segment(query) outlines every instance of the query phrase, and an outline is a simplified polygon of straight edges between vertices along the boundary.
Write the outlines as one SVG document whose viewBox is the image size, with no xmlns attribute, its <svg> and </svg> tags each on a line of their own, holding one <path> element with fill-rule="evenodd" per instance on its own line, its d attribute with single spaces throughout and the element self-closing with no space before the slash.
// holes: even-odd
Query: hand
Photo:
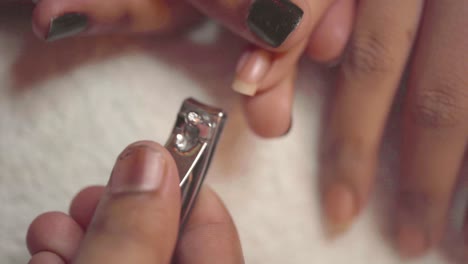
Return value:
<svg viewBox="0 0 468 264">
<path fill-rule="evenodd" d="M 234 32 L 262 48 L 247 48 L 239 62 L 238 73 L 232 88 L 242 93 L 256 96 L 246 98 L 245 107 L 248 122 L 255 132 L 264 137 L 274 137 L 284 135 L 291 126 L 291 114 L 294 85 L 298 60 L 305 50 L 312 58 L 323 62 L 337 59 L 343 50 L 351 30 L 354 7 L 354 0 L 322 0 L 318 1 L 306 0 L 256 0 L 136 0 L 102 0 L 96 1 L 74 0 L 38 0 L 33 13 L 33 28 L 38 37 L 51 41 L 74 35 L 93 35 L 114 32 L 164 34 L 184 29 L 203 18 L 197 10 L 201 11 L 207 16 L 215 19 Z M 273 14 L 276 20 L 264 20 Z"/>
<path fill-rule="evenodd" d="M 438 1 L 432 0 L 402 1 L 369 0 L 352 1 L 339 0 L 335 1 L 293 1 L 305 11 L 304 20 L 282 45 L 287 50 L 278 49 L 274 50 L 252 40 L 258 46 L 248 51 L 240 61 L 234 86 L 235 90 L 254 97 L 245 97 L 246 112 L 251 128 L 259 134 L 266 137 L 279 135 L 290 121 L 292 90 L 298 56 L 304 52 L 317 62 L 329 62 L 339 57 L 348 39 L 354 19 L 354 27 L 345 53 L 342 57 L 337 78 L 337 90 L 327 122 L 326 145 L 323 159 L 324 195 L 324 209 L 331 231 L 338 233 L 346 231 L 354 219 L 366 205 L 373 182 L 383 130 L 400 82 L 404 79 L 405 68 L 409 64 L 408 88 L 402 113 L 401 172 L 395 227 L 395 238 L 401 255 L 407 257 L 419 256 L 435 245 L 441 240 L 452 196 L 468 142 L 468 37 L 465 31 L 468 26 L 468 5 L 462 1 Z M 310 33 L 310 37 L 301 37 L 302 42 L 294 39 L 302 32 Z M 210 15 L 215 15 L 207 8 L 201 10 Z M 338 46 L 332 45 L 335 39 Z M 231 25 L 221 18 L 227 26 Z"/>
<path fill-rule="evenodd" d="M 71 203 L 70 215 L 57 212 L 46 213 L 36 218 L 29 227 L 27 242 L 31 256 L 30 264 L 75 263 L 98 264 L 103 263 L 194 263 L 244 263 L 240 244 L 236 229 L 228 212 L 216 194 L 207 187 L 201 191 L 191 216 L 181 234 L 179 234 L 180 193 L 177 170 L 175 164 L 167 150 L 153 142 L 138 142 L 127 147 L 118 158 L 107 187 L 92 187 L 82 190 Z"/>
<path fill-rule="evenodd" d="M 374 178 L 383 130 L 393 101 L 401 80 L 406 81 L 407 89 L 402 113 L 401 154 L 401 171 L 399 179 L 398 206 L 395 219 L 395 237 L 400 253 L 407 257 L 419 256 L 438 243 L 442 237 L 454 189 L 468 143 L 468 38 L 466 31 L 468 25 L 468 5 L 462 1 L 407 1 L 363 0 L 357 5 L 356 22 L 347 53 L 342 62 L 338 76 L 336 93 L 328 120 L 327 141 L 323 166 L 323 175 L 325 179 L 324 208 L 332 229 L 338 232 L 345 231 L 367 202 Z M 409 67 L 407 81 L 403 75 L 408 61 Z"/>
</svg>

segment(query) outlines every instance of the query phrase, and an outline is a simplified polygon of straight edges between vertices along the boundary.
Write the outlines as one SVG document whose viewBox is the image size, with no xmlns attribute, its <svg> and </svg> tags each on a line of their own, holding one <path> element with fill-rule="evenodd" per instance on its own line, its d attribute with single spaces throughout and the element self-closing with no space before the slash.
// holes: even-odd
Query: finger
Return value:
<svg viewBox="0 0 468 264">
<path fill-rule="evenodd" d="M 173 30 L 193 22 L 199 17 L 196 11 L 192 7 L 182 0 L 171 1 L 167 0 L 104 0 L 100 1 L 84 0 L 71 0 L 67 1 L 53 0 L 39 0 L 33 14 L 33 28 L 38 37 L 51 41 L 79 34 L 91 34 L 115 32 L 116 31 L 123 32 L 144 33 L 149 32 L 162 33 Z"/>
<path fill-rule="evenodd" d="M 267 138 L 276 137 L 287 134 L 291 128 L 292 116 L 292 112 L 293 94 L 296 71 L 294 66 L 290 71 L 287 77 L 282 81 L 276 85 L 253 97 L 244 97 L 244 108 L 248 123 L 252 130 L 260 136 Z"/>
<path fill-rule="evenodd" d="M 337 0 L 329 9 L 316 28 L 311 35 L 307 49 L 308 55 L 314 60 L 318 62 L 325 62 L 336 61 L 341 55 L 351 34 L 353 24 L 355 8 L 355 0 Z"/>
<path fill-rule="evenodd" d="M 28 263 L 29 264 L 66 264 L 66 262 L 61 259 L 57 254 L 46 251 L 42 251 L 35 254 L 32 257 Z"/>
<path fill-rule="evenodd" d="M 86 230 L 93 216 L 98 203 L 105 191 L 104 186 L 93 186 L 86 188 L 79 192 L 72 201 L 69 209 L 70 215 L 84 230 Z"/>
<path fill-rule="evenodd" d="M 246 49 L 241 57 L 237 66 L 235 78 L 232 86 L 233 90 L 243 95 L 252 96 L 277 86 L 286 79 L 288 79 L 291 73 L 297 66 L 299 60 L 306 46 L 307 42 L 304 40 L 301 44 L 296 46 L 288 51 L 283 53 L 276 53 L 265 50 L 256 46 L 251 46 Z"/>
<path fill-rule="evenodd" d="M 457 1 L 427 1 L 424 17 L 408 82 L 408 90 L 404 112 L 401 165 L 402 173 L 400 184 L 399 206 L 397 238 L 401 254 L 409 257 L 420 255 L 440 240 L 444 230 L 448 211 L 468 140 L 468 65 L 468 35 L 464 33 L 468 25 L 466 14 L 468 14 L 468 6 Z"/>
<path fill-rule="evenodd" d="M 232 89 L 240 94 L 250 96 L 254 96 L 257 92 L 262 81 L 265 77 L 273 64 L 274 54 L 261 48 L 253 47 L 249 47 L 243 54 L 240 59 L 237 66 L 235 79 L 232 85 Z"/>
<path fill-rule="evenodd" d="M 300 58 L 307 46 L 309 40 L 305 39 L 286 52 L 275 53 L 270 51 L 265 50 L 257 46 L 251 46 L 245 50 L 240 59 L 237 66 L 235 79 L 233 83 L 233 90 L 241 94 L 249 96 L 253 96 L 257 93 L 279 85 L 291 73 L 291 69 L 296 68 Z M 334 43 L 335 48 L 337 43 L 344 46 L 347 40 L 351 27 L 351 16 L 354 4 L 353 0 L 340 0 L 333 5 L 325 21 L 321 23 L 317 32 L 317 41 L 321 41 L 328 47 L 332 47 L 329 53 L 333 55 L 330 59 L 338 56 L 342 49 L 333 48 L 333 44 L 326 43 L 321 39 L 328 40 Z M 341 27 L 334 31 L 347 31 L 345 38 L 339 39 L 338 34 L 332 35 L 327 32 L 333 32 L 334 27 Z M 327 34 L 333 37 L 327 39 L 325 35 L 325 29 Z M 319 50 L 320 54 L 327 54 L 323 50 Z"/>
<path fill-rule="evenodd" d="M 264 48 L 277 48 L 283 51 L 290 49 L 308 37 L 310 33 L 317 23 L 319 19 L 333 0 L 322 0 L 318 1 L 300 0 L 295 0 L 291 1 L 287 0 L 240 0 L 236 1 L 216 0 L 188 0 L 195 6 L 204 13 L 213 18 L 219 21 L 228 28 L 251 42 L 256 44 Z"/>
<path fill-rule="evenodd" d="M 83 232 L 79 225 L 70 217 L 62 213 L 56 212 L 49 212 L 51 213 L 46 213 L 39 216 L 32 222 L 28 230 L 27 237 L 27 245 L 30 253 L 33 255 L 43 251 L 54 253 L 67 262 L 71 261 L 77 250 L 80 242 L 83 236 Z"/>
<path fill-rule="evenodd" d="M 324 210 L 331 233 L 335 234 L 345 231 L 366 202 L 374 176 L 377 158 L 378 149 L 386 119 L 408 57 L 418 25 L 423 4 L 423 0 L 413 1 L 400 0 L 396 1 L 376 0 L 362 0 L 358 4 L 356 25 L 341 67 L 337 81 L 337 89 L 328 121 L 325 151 L 323 158 L 324 189 L 323 200 Z"/>
<path fill-rule="evenodd" d="M 175 263 L 180 264 L 207 264 L 211 263 L 236 264 L 244 263 L 243 256 L 238 234 L 231 217 L 224 205 L 217 195 L 211 190 L 205 187 L 201 191 L 196 204 L 192 212 L 192 214 L 183 231 L 175 253 Z"/>
<path fill-rule="evenodd" d="M 179 226 L 180 194 L 177 170 L 174 162 L 171 156 L 165 148 L 155 143 L 144 141 L 130 145 L 122 152 L 117 160 L 107 187 L 97 207 L 93 218 L 74 263 L 85 263 L 89 264 L 100 263 L 169 263 L 175 246 Z"/>
</svg>

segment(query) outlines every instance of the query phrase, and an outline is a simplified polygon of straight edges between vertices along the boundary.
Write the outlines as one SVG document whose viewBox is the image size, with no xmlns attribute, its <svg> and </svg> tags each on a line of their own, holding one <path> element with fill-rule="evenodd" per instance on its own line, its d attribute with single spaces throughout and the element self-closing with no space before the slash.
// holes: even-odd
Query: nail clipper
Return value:
<svg viewBox="0 0 468 264">
<path fill-rule="evenodd" d="M 181 223 L 181 229 L 186 223 L 208 170 L 227 117 L 226 113 L 221 109 L 206 105 L 199 102 L 194 99 L 190 98 L 184 101 L 180 109 L 172 132 L 165 146 L 169 151 L 175 160 L 180 179 L 180 185 L 182 196 Z"/>
</svg>

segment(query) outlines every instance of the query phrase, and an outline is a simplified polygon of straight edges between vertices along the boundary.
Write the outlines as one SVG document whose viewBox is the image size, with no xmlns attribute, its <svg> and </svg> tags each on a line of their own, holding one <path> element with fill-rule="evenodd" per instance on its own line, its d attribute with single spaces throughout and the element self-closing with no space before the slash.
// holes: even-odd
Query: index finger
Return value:
<svg viewBox="0 0 468 264">
<path fill-rule="evenodd" d="M 245 263 L 239 238 L 235 225 L 228 211 L 216 193 L 207 187 L 203 187 L 198 197 L 197 202 L 187 223 L 181 234 L 174 256 L 174 263 L 181 264 L 208 264 L 212 263 L 235 264 Z"/>
</svg>

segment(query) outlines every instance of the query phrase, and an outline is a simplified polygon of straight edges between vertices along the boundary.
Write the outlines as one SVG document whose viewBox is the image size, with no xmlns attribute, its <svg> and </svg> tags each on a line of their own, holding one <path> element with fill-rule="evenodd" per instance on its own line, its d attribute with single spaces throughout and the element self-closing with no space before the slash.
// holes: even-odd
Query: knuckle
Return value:
<svg viewBox="0 0 468 264">
<path fill-rule="evenodd" d="M 386 44 L 385 37 L 380 33 L 370 31 L 368 32 L 358 33 L 354 35 L 349 47 L 343 63 L 343 72 L 357 76 L 370 74 L 387 73 L 391 70 L 393 64 L 389 49 Z"/>
<path fill-rule="evenodd" d="M 411 184 L 408 182 L 403 182 L 398 193 L 398 200 L 400 208 L 409 216 L 417 216 L 430 217 L 432 212 L 439 211 L 444 208 L 450 203 L 450 199 L 451 195 L 450 189 L 442 188 L 439 186 L 425 186 L 421 183 L 417 185 Z"/>
<path fill-rule="evenodd" d="M 400 208 L 404 211 L 406 215 L 417 217 L 422 217 L 424 218 L 428 216 L 428 211 L 430 208 L 434 208 L 439 205 L 439 204 L 434 195 L 430 195 L 426 192 L 419 191 L 413 190 L 406 190 L 404 189 L 399 192 L 399 198 L 398 196 Z"/>
<path fill-rule="evenodd" d="M 427 89 L 422 89 L 416 92 L 414 102 L 411 106 L 411 115 L 415 123 L 423 127 L 434 128 L 455 127 L 460 125 L 465 121 L 466 123 L 467 108 L 466 104 L 468 97 L 468 93 L 459 87 L 460 82 L 439 81 L 439 84 Z"/>
</svg>

